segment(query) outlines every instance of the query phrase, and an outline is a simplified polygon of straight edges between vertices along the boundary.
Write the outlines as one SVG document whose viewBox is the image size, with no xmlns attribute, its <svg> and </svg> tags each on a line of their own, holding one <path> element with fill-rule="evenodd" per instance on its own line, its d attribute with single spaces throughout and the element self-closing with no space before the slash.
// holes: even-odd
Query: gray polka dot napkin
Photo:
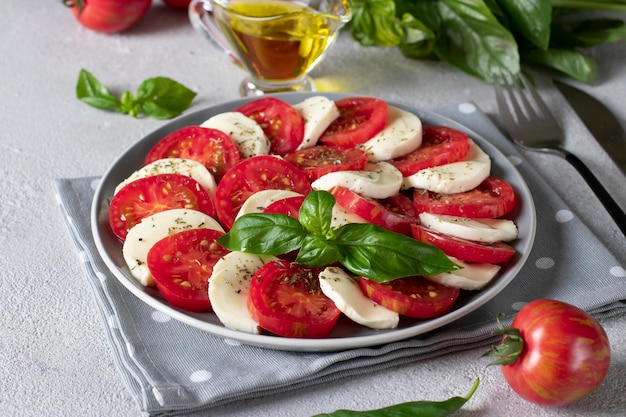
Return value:
<svg viewBox="0 0 626 417">
<path fill-rule="evenodd" d="M 441 109 L 436 112 L 462 124 L 456 127 L 488 138 L 518 169 L 526 181 L 537 204 L 537 234 L 529 259 L 517 277 L 499 294 L 485 305 L 454 323 L 425 335 L 381 346 L 326 353 L 316 353 L 277 351 L 249 346 L 208 334 L 172 319 L 145 304 L 124 288 L 109 272 L 97 253 L 91 234 L 89 212 L 98 178 L 59 179 L 55 181 L 60 207 L 85 270 L 85 276 L 92 289 L 118 369 L 141 410 L 156 415 L 172 415 L 331 381 L 336 379 L 494 343 L 495 317 L 502 312 L 510 317 L 526 302 L 539 298 L 555 298 L 574 304 L 601 318 L 622 314 L 626 309 L 626 272 L 616 259 L 541 180 L 512 145 L 473 103 L 462 103 Z"/>
</svg>

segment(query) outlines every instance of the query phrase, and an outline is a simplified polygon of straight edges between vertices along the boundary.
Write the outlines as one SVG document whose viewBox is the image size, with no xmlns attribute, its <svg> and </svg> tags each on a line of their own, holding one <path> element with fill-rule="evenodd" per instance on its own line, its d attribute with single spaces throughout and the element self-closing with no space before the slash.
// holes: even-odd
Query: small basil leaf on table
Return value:
<svg viewBox="0 0 626 417">
<path fill-rule="evenodd" d="M 458 410 L 470 399 L 478 387 L 479 383 L 479 379 L 477 379 L 468 394 L 464 397 L 460 397 L 456 396 L 444 401 L 419 401 L 402 403 L 375 410 L 365 411 L 338 410 L 332 413 L 326 414 L 319 414 L 313 417 L 446 417 Z"/>
<path fill-rule="evenodd" d="M 363 276 L 378 282 L 385 282 L 404 277 L 424 275 L 432 275 L 450 271 L 459 268 L 440 249 L 434 246 L 420 242 L 410 237 L 389 231 L 379 226 L 366 223 L 362 224 L 350 223 L 342 226 L 336 230 L 333 241 L 337 246 L 343 257 L 341 263 L 354 274 Z"/>
<path fill-rule="evenodd" d="M 300 248 L 307 233 L 304 227 L 295 218 L 280 214 L 271 214 L 253 213 L 242 216 L 236 220 L 230 232 L 218 238 L 217 242 L 222 246 L 230 250 L 235 250 L 255 254 L 277 255 L 285 254 Z"/>
<path fill-rule="evenodd" d="M 178 115 L 188 108 L 196 93 L 176 81 L 166 77 L 156 77 L 145 80 L 137 89 L 136 99 L 139 103 L 144 114 L 156 119 L 169 119 Z"/>
<path fill-rule="evenodd" d="M 76 87 L 76 95 L 78 99 L 93 107 L 105 110 L 121 112 L 122 105 L 120 99 L 111 94 L 107 88 L 92 74 L 88 71 L 81 69 L 79 73 L 78 81 Z"/>
</svg>

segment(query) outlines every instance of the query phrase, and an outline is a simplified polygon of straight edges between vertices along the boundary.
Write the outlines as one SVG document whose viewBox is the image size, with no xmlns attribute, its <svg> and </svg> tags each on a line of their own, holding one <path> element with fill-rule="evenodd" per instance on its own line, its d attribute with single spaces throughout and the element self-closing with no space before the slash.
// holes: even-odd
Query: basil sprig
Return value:
<svg viewBox="0 0 626 417">
<path fill-rule="evenodd" d="M 437 274 L 460 268 L 438 248 L 407 236 L 389 231 L 376 225 L 351 223 L 343 225 L 336 229 L 331 226 L 335 198 L 327 191 L 313 191 L 305 199 L 299 211 L 299 220 L 280 214 L 251 213 L 237 218 L 230 231 L 218 239 L 218 243 L 227 249 L 256 254 L 277 255 L 286 254 L 297 250 L 296 262 L 311 267 L 319 267 L 339 262 L 353 274 L 364 276 L 377 282 L 385 282 L 404 277 Z"/>
<path fill-rule="evenodd" d="M 375 410 L 363 411 L 340 410 L 327 414 L 320 414 L 313 417 L 445 417 L 457 411 L 471 398 L 478 387 L 480 379 L 476 379 L 469 393 L 464 397 L 455 396 L 443 401 L 420 401 L 406 402 Z"/>
<path fill-rule="evenodd" d="M 124 91 L 120 98 L 114 95 L 92 74 L 84 69 L 81 69 L 76 87 L 76 94 L 77 98 L 89 105 L 96 108 L 127 114 L 133 117 L 137 117 L 141 114 L 156 119 L 170 119 L 180 114 L 188 108 L 196 93 L 176 81 L 166 77 L 156 77 L 145 80 L 138 87 L 135 95 L 130 91 Z"/>
</svg>

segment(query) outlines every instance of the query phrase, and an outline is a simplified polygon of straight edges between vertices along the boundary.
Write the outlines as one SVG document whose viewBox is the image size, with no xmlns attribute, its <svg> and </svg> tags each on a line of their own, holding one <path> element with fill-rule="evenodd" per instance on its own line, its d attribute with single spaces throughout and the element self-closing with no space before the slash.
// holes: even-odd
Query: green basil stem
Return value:
<svg viewBox="0 0 626 417">
<path fill-rule="evenodd" d="M 456 396 L 440 402 L 434 401 L 416 401 L 403 403 L 375 410 L 365 411 L 338 410 L 332 413 L 326 414 L 319 414 L 313 417 L 443 417 L 448 416 L 458 410 L 473 396 L 479 385 L 480 380 L 476 379 L 469 393 L 463 397 Z"/>
<path fill-rule="evenodd" d="M 622 1 L 613 1 L 591 0 L 552 0 L 551 2 L 553 7 L 574 9 L 593 10 L 620 12 L 626 12 L 626 2 Z"/>
</svg>

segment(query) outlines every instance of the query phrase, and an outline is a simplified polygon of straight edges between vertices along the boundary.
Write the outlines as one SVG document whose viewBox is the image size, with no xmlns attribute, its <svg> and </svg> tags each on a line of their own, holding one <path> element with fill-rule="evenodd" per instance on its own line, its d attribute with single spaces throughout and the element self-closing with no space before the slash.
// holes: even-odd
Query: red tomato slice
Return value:
<svg viewBox="0 0 626 417">
<path fill-rule="evenodd" d="M 302 142 L 304 137 L 304 119 L 293 106 L 279 99 L 272 97 L 264 97 L 248 102 L 235 110 L 256 121 L 261 127 L 271 143 L 270 149 L 271 153 L 282 155 L 295 151 Z"/>
<path fill-rule="evenodd" d="M 159 212 L 175 208 L 186 208 L 203 212 L 211 217 L 215 217 L 215 207 L 209 193 L 196 181 L 190 177 L 179 174 L 161 174 L 136 180 L 125 186 L 112 198 L 109 209 L 109 223 L 116 236 L 124 240 L 130 228 L 139 223 L 144 218 Z"/>
<path fill-rule="evenodd" d="M 308 268 L 301 265 L 283 260 L 267 263 L 258 270 L 250 282 L 248 301 L 248 307 L 252 317 L 262 328 L 279 336 L 299 338 L 323 338 L 329 335 L 340 315 L 339 309 L 335 306 L 334 302 L 324 295 L 320 288 L 318 276 L 322 269 L 317 268 Z"/>
<path fill-rule="evenodd" d="M 380 283 L 361 277 L 359 281 L 360 286 L 365 295 L 375 302 L 402 315 L 415 318 L 426 319 L 441 316 L 451 308 L 460 293 L 460 289 L 445 286 L 435 282 L 430 281 L 423 277 L 411 277 L 398 279 L 385 283 Z"/>
<path fill-rule="evenodd" d="M 346 188 L 339 186 L 335 186 L 328 191 L 335 197 L 337 204 L 350 212 L 359 216 L 368 222 L 385 228 L 391 231 L 407 235 L 411 235 L 411 224 L 415 222 L 415 217 L 410 217 L 404 213 L 397 203 L 391 203 L 395 200 L 387 200 L 384 204 L 375 199 L 365 197 Z M 397 196 L 395 201 L 400 201 L 401 197 Z"/>
<path fill-rule="evenodd" d="M 320 139 L 321 144 L 342 147 L 350 147 L 365 142 L 384 128 L 386 121 L 388 105 L 385 101 L 376 98 L 366 97 L 352 97 L 341 99 L 336 101 L 336 105 L 341 115 L 331 123 Z"/>
<path fill-rule="evenodd" d="M 422 143 L 419 148 L 412 152 L 389 162 L 395 166 L 405 177 L 413 174 L 420 170 L 436 166 L 452 163 L 466 158 L 469 150 L 469 141 L 466 134 L 457 130 L 443 126 L 423 126 L 423 136 Z"/>
<path fill-rule="evenodd" d="M 293 196 L 295 197 L 290 197 L 273 202 L 266 207 L 263 212 L 273 214 L 281 214 L 289 216 L 298 220 L 299 218 L 299 210 L 302 205 L 305 198 L 304 196 Z"/>
<path fill-rule="evenodd" d="M 515 249 L 509 245 L 503 242 L 498 242 L 491 244 L 484 244 L 468 240 L 442 234 L 417 224 L 413 224 L 412 227 L 413 236 L 416 240 L 436 246 L 443 250 L 448 255 L 463 261 L 482 263 L 491 263 L 495 264 L 507 262 L 515 253 Z"/>
<path fill-rule="evenodd" d="M 362 150 L 354 148 L 341 149 L 336 147 L 320 145 L 311 147 L 285 155 L 285 159 L 300 168 L 308 177 L 311 182 L 326 174 L 331 172 L 351 170 L 364 170 L 368 160 L 366 152 Z"/>
<path fill-rule="evenodd" d="M 224 228 L 230 229 L 243 203 L 253 194 L 259 191 L 268 189 L 289 190 L 306 195 L 312 190 L 306 175 L 292 164 L 278 157 L 269 155 L 262 155 L 243 160 L 226 174 L 218 185 L 216 192 L 216 212 Z"/>
<path fill-rule="evenodd" d="M 454 194 L 441 194 L 419 189 L 414 190 L 413 202 L 417 213 L 424 212 L 470 218 L 495 218 L 500 217 L 510 212 L 515 208 L 516 202 L 515 192 L 512 187 L 507 181 L 490 175 L 477 187 L 467 192 Z"/>
<path fill-rule="evenodd" d="M 147 265 L 154 278 L 157 287 L 163 296 L 171 305 L 185 310 L 197 312 L 211 311 L 211 306 L 208 294 L 209 280 L 216 262 L 230 251 L 219 245 L 215 240 L 224 234 L 222 232 L 210 229 L 203 228 L 186 230 L 169 236 L 157 242 L 150 250 L 147 257 Z"/>
<path fill-rule="evenodd" d="M 214 176 L 217 182 L 223 177 L 224 173 L 242 160 L 237 146 L 228 134 L 215 129 L 193 126 L 187 126 L 169 134 L 162 139 L 150 150 L 144 163 L 148 164 L 154 161 L 165 158 L 180 158 L 196 160 L 204 165 Z"/>
</svg>

